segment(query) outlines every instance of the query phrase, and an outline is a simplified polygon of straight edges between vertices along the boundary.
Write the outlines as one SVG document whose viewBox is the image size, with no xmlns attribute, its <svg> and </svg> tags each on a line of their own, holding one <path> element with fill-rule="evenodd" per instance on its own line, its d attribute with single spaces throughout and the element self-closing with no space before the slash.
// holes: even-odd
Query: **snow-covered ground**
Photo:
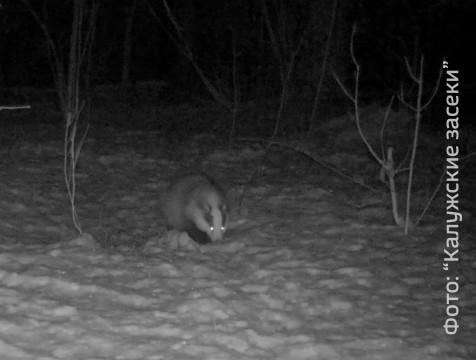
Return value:
<svg viewBox="0 0 476 360">
<path fill-rule="evenodd" d="M 233 213 L 234 225 L 223 242 L 203 247 L 199 250 L 170 249 L 159 239 L 163 233 L 157 213 L 157 192 L 181 159 L 165 161 L 164 153 L 134 150 L 134 134 L 129 134 L 131 144 L 103 150 L 98 143 L 86 143 L 78 170 L 78 211 L 87 235 L 77 236 L 73 231 L 62 177 L 61 142 L 22 146 L 9 153 L 2 151 L 0 191 L 0 360 L 21 359 L 201 359 L 252 359 L 313 360 L 348 359 L 377 360 L 476 359 L 476 306 L 474 276 L 475 258 L 467 254 L 466 267 L 461 268 L 459 330 L 453 337 L 445 334 L 446 283 L 442 265 L 443 224 L 420 230 L 408 239 L 392 226 L 388 207 L 384 204 L 358 209 L 332 195 L 315 174 L 318 168 L 296 170 L 296 177 L 275 175 L 276 182 L 257 180 L 250 187 L 240 214 Z M 208 157 L 208 162 L 219 162 L 229 175 L 231 188 L 240 190 L 240 173 L 251 154 L 227 151 Z M 356 184 L 347 186 L 355 192 L 363 191 Z"/>
</svg>

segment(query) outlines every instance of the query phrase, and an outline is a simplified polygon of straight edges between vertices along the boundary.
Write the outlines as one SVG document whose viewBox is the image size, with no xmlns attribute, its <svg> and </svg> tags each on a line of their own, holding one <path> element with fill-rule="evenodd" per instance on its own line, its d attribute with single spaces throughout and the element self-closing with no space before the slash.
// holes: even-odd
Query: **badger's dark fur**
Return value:
<svg viewBox="0 0 476 360">
<path fill-rule="evenodd" d="M 221 240 L 225 232 L 228 218 L 228 206 L 225 194 L 221 187 L 213 180 L 205 174 L 200 173 L 181 176 L 171 182 L 163 195 L 161 203 L 161 212 L 166 225 L 169 230 L 173 229 L 182 232 L 187 232 L 190 237 L 198 243 L 203 244 L 213 241 Z"/>
</svg>

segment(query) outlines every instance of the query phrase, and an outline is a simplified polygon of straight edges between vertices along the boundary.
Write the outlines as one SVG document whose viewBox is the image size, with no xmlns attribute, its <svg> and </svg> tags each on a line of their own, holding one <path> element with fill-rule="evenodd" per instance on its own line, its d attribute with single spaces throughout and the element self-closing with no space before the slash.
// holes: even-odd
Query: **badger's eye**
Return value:
<svg viewBox="0 0 476 360">
<path fill-rule="evenodd" d="M 213 232 L 214 231 L 214 227 L 212 226 L 210 226 L 210 231 Z"/>
<path fill-rule="evenodd" d="M 225 226 L 221 226 L 221 231 L 225 231 Z"/>
</svg>

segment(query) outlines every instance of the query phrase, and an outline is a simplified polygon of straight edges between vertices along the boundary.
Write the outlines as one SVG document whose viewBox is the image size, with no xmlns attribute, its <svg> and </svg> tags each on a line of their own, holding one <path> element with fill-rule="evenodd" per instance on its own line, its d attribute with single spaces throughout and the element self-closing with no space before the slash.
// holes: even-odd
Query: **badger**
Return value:
<svg viewBox="0 0 476 360">
<path fill-rule="evenodd" d="M 166 226 L 168 230 L 176 230 L 180 232 L 186 232 L 192 240 L 200 244 L 204 244 L 222 239 L 226 231 L 228 216 L 228 205 L 225 193 L 220 185 L 207 175 L 203 173 L 183 175 L 173 180 L 165 190 L 161 202 L 161 212 Z"/>
</svg>

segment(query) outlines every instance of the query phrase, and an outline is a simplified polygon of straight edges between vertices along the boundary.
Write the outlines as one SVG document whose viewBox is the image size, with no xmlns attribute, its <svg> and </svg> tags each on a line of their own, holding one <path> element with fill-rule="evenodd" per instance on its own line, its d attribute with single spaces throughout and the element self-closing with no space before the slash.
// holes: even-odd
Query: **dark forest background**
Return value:
<svg viewBox="0 0 476 360">
<path fill-rule="evenodd" d="M 293 61 L 288 93 L 289 104 L 295 99 L 310 111 L 326 54 L 325 50 L 333 15 L 334 23 L 322 85 L 319 107 L 324 111 L 342 110 L 341 106 L 346 100 L 332 75 L 334 71 L 347 85 L 352 85 L 354 71 L 349 52 L 349 42 L 353 24 L 357 25 L 355 51 L 361 66 L 361 98 L 368 102 L 387 102 L 390 95 L 398 93 L 401 85 L 411 83 L 403 62 L 406 56 L 412 65 L 416 65 L 421 55 L 425 55 L 425 76 L 429 93 L 439 73 L 443 57 L 449 60 L 450 68 L 460 70 L 461 86 L 468 94 L 475 93 L 474 65 L 465 69 L 469 46 L 473 43 L 476 2 L 471 0 L 456 1 L 368 0 L 213 0 L 169 0 L 168 4 L 196 63 L 206 77 L 225 98 L 232 99 L 234 90 L 239 92 L 241 103 L 276 98 L 281 94 L 283 70 Z M 181 50 L 181 42 L 161 0 L 87 0 L 85 4 L 84 27 L 93 8 L 97 9 L 91 51 L 81 66 L 83 96 L 94 96 L 106 88 L 114 89 L 114 94 L 126 90 L 126 99 L 139 98 L 153 102 L 180 102 L 192 99 L 212 99 L 197 71 Z M 73 13 L 71 0 L 2 0 L 0 10 L 0 88 L 3 105 L 46 100 L 55 102 L 51 60 L 44 33 L 32 15 L 33 10 L 45 26 L 66 65 Z M 130 87 L 148 84 L 145 90 L 130 95 Z"/>
</svg>

